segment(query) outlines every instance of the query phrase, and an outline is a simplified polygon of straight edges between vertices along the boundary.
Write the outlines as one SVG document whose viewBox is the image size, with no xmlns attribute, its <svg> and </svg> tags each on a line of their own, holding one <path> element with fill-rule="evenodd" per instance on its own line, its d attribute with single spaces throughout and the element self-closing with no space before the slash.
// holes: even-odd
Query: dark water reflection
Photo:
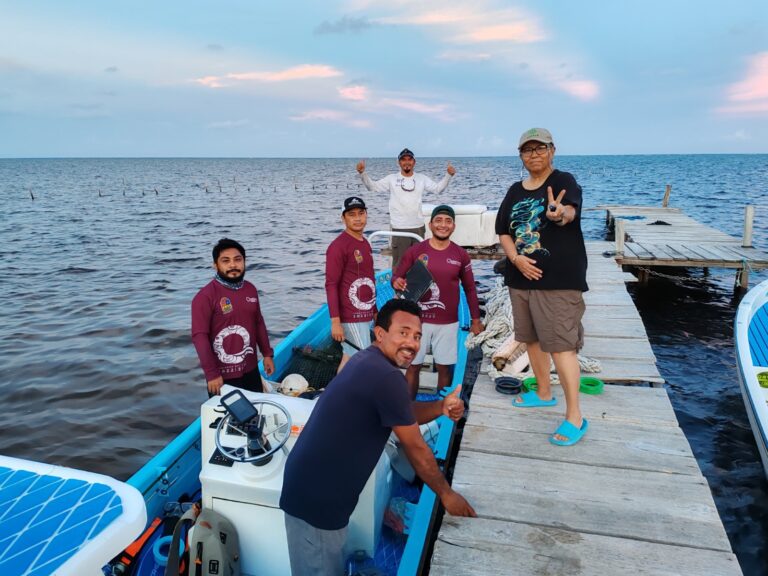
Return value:
<svg viewBox="0 0 768 576">
<path fill-rule="evenodd" d="M 259 288 L 272 341 L 276 343 L 323 302 L 324 250 L 341 228 L 338 207 L 345 196 L 361 193 L 370 207 L 369 230 L 387 227 L 387 198 L 362 191 L 354 170 L 355 159 L 85 159 L 77 160 L 0 160 L 0 251 L 4 272 L 0 318 L 0 391 L 4 399 L 4 426 L 0 427 L 1 453 L 101 472 L 126 479 L 194 418 L 207 394 L 189 337 L 189 302 L 196 291 L 210 279 L 210 247 L 221 236 L 237 237 L 248 249 L 248 276 Z M 715 273 L 698 287 L 682 289 L 672 282 L 656 281 L 646 288 L 632 287 L 682 427 L 711 486 L 732 543 L 746 574 L 763 574 L 768 532 L 768 491 L 739 392 L 733 353 L 732 328 L 735 305 L 731 299 L 732 273 Z M 560 168 L 573 172 L 584 188 L 586 208 L 609 203 L 659 205 L 666 184 L 673 184 L 672 204 L 726 233 L 741 237 L 744 203 L 756 205 L 754 244 L 768 249 L 768 156 L 658 156 L 558 157 Z M 508 185 L 520 177 L 520 162 L 513 158 L 452 158 L 459 172 L 441 201 L 498 206 Z M 584 228 L 591 239 L 603 238 L 603 211 L 585 212 Z M 416 168 L 436 178 L 445 171 L 445 159 L 420 159 Z M 394 160 L 370 159 L 367 170 L 377 178 L 395 170 Z M 480 281 L 491 282 L 490 263 L 476 264 Z M 767 276 L 753 273 L 752 284 Z"/>
</svg>

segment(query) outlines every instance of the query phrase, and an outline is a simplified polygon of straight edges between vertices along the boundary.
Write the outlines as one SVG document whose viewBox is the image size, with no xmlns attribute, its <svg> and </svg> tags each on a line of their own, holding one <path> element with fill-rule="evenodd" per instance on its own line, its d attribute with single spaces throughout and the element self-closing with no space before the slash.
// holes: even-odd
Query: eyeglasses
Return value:
<svg viewBox="0 0 768 576">
<path fill-rule="evenodd" d="M 540 156 L 545 154 L 549 150 L 549 145 L 545 144 L 541 144 L 534 147 L 527 147 L 520 150 L 520 156 L 526 158 L 530 158 L 535 154 Z"/>
</svg>

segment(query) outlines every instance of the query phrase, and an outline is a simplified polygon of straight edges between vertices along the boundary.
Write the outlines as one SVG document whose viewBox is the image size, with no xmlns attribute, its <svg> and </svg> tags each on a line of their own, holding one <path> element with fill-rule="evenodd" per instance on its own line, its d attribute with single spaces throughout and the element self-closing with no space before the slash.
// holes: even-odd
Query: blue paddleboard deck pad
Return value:
<svg viewBox="0 0 768 576">
<path fill-rule="evenodd" d="M 0 455 L 0 574 L 27 576 L 100 574 L 102 567 L 140 535 L 146 526 L 146 508 L 142 494 L 133 487 L 103 475 Z"/>
</svg>

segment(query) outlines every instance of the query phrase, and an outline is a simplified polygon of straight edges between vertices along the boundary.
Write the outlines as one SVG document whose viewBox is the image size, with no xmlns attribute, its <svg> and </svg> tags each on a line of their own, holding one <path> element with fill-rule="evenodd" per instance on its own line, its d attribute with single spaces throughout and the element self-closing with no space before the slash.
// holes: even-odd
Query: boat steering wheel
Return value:
<svg viewBox="0 0 768 576">
<path fill-rule="evenodd" d="M 251 456 L 247 455 L 246 446 L 230 447 L 223 445 L 222 436 L 225 430 L 231 429 L 240 432 L 247 440 L 247 432 L 233 423 L 230 414 L 226 414 L 218 423 L 214 437 L 216 447 L 224 457 L 235 462 L 255 464 L 268 459 L 276 452 L 282 448 L 290 437 L 292 424 L 291 416 L 284 406 L 275 402 L 264 400 L 251 402 L 265 421 L 262 437 L 265 441 L 272 437 L 274 441 L 269 443 L 270 448 L 262 453 Z M 270 410 L 264 415 L 263 407 L 272 407 L 277 410 Z M 266 447 L 260 442 L 262 448 Z"/>
</svg>

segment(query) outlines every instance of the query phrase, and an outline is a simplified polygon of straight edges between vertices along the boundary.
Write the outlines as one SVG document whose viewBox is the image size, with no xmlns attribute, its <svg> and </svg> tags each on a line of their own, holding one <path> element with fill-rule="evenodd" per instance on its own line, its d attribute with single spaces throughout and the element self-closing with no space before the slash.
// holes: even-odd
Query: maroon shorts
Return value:
<svg viewBox="0 0 768 576">
<path fill-rule="evenodd" d="M 522 290 L 510 288 L 515 337 L 518 342 L 529 343 L 538 342 L 543 352 L 555 352 L 578 351 L 583 347 L 583 327 L 581 322 L 585 309 L 582 291 L 575 290 Z"/>
</svg>

